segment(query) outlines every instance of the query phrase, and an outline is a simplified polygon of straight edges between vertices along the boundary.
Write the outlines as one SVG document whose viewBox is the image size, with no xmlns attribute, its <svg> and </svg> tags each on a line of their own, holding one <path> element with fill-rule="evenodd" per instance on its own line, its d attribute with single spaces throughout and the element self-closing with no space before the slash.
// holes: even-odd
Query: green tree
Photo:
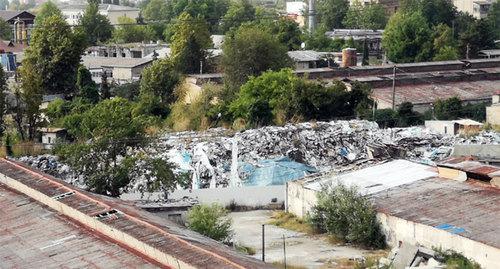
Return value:
<svg viewBox="0 0 500 269">
<path fill-rule="evenodd" d="M 182 13 L 179 17 L 179 19 L 174 28 L 175 33 L 172 37 L 171 50 L 172 60 L 175 64 L 178 70 L 182 73 L 192 74 L 200 72 L 201 65 L 206 66 L 208 54 L 207 49 L 213 46 L 207 24 L 201 17 L 195 18 L 191 17 L 188 13 Z"/>
<path fill-rule="evenodd" d="M 367 196 L 361 195 L 355 187 L 350 187 L 340 184 L 338 185 L 325 187 L 317 195 L 317 204 L 313 207 L 311 219 L 312 223 L 320 230 L 352 243 L 358 244 L 369 247 L 382 248 L 386 246 L 384 233 L 382 233 L 381 226 L 376 217 L 376 212 Z"/>
<path fill-rule="evenodd" d="M 294 21 L 288 18 L 280 18 L 277 20 L 272 21 L 269 23 L 262 23 L 262 26 L 267 28 L 271 33 L 271 34 L 276 35 L 279 41 L 286 46 L 287 46 L 288 50 L 298 50 L 301 48 L 302 40 L 302 32 L 300 29 L 298 24 Z"/>
<path fill-rule="evenodd" d="M 420 12 L 410 13 L 396 12 L 391 18 L 385 29 L 383 36 L 382 44 L 386 51 L 388 58 L 392 61 L 398 63 L 417 62 L 426 61 L 430 59 L 432 55 L 432 34 L 428 24 Z"/>
<path fill-rule="evenodd" d="M 43 24 L 44 20 L 48 18 L 53 16 L 57 16 L 63 18 L 62 12 L 61 11 L 56 5 L 53 1 L 49 0 L 41 5 L 37 11 L 36 14 L 35 24 L 39 25 Z"/>
<path fill-rule="evenodd" d="M 10 24 L 5 21 L 4 19 L 0 18 L 0 38 L 4 40 L 12 40 L 13 30 Z"/>
<path fill-rule="evenodd" d="M 414 111 L 413 110 L 413 104 L 409 102 L 403 102 L 398 106 L 397 113 L 398 121 L 397 123 L 398 127 L 405 127 L 417 125 L 423 123 L 422 117 L 423 116 L 418 113 Z"/>
<path fill-rule="evenodd" d="M 455 120 L 459 118 L 460 118 L 462 110 L 462 101 L 457 97 L 453 97 L 445 100 L 440 99 L 435 102 L 434 103 L 434 113 L 435 117 L 439 120 Z"/>
<path fill-rule="evenodd" d="M 230 243 L 232 236 L 232 220 L 228 216 L 228 211 L 221 206 L 217 204 L 213 204 L 211 205 L 196 205 L 191 208 L 188 212 L 187 219 L 187 224 L 188 228 L 213 239 L 225 243 Z"/>
<path fill-rule="evenodd" d="M 87 69 L 82 65 L 78 68 L 77 74 L 76 85 L 76 87 L 78 91 L 78 95 L 83 98 L 94 104 L 98 102 L 99 100 L 99 94 L 97 86 L 93 80 L 92 81 L 92 76 L 89 70 Z"/>
<path fill-rule="evenodd" d="M 460 54 L 466 57 L 472 58 L 477 57 L 479 51 L 485 49 L 490 49 L 495 47 L 494 38 L 496 37 L 491 33 L 494 33 L 494 28 L 493 30 L 492 25 L 488 20 L 484 19 L 480 19 L 469 25 L 466 30 L 460 33 L 459 38 L 459 46 Z"/>
<path fill-rule="evenodd" d="M 126 17 L 119 17 L 117 22 L 121 25 L 113 31 L 113 40 L 118 43 L 128 43 L 135 42 L 150 41 L 154 40 L 157 35 L 153 28 L 148 25 L 138 25 L 134 19 Z"/>
<path fill-rule="evenodd" d="M 36 130 L 40 123 L 40 110 L 39 108 L 41 104 L 44 88 L 44 78 L 39 70 L 36 70 L 35 65 L 25 59 L 23 62 L 24 63 L 20 70 L 22 92 L 19 94 L 21 100 L 17 101 L 16 109 L 18 129 L 22 135 L 24 133 L 24 129 L 22 125 L 23 118 L 25 118 L 28 126 L 28 140 L 34 140 Z M 23 107 L 20 103 L 21 101 L 24 106 Z"/>
<path fill-rule="evenodd" d="M 488 14 L 487 19 L 490 23 L 493 30 L 494 30 L 494 34 L 497 40 L 500 39 L 500 2 L 495 0 L 492 4 L 492 5 Z"/>
<path fill-rule="evenodd" d="M 448 26 L 444 24 L 440 24 L 433 27 L 433 45 L 434 55 L 433 60 L 435 61 L 454 60 L 458 59 L 458 51 L 455 46 L 456 42 L 453 36 L 452 29 Z"/>
<path fill-rule="evenodd" d="M 409 13 L 419 12 L 423 15 L 427 22 L 431 25 L 437 25 L 442 23 L 446 24 L 451 27 L 457 13 L 456 9 L 452 1 L 448 0 L 402 0 L 400 4 L 400 9 L 402 12 Z"/>
<path fill-rule="evenodd" d="M 333 39 L 325 35 L 325 29 L 321 27 L 317 29 L 314 33 L 308 33 L 305 40 L 306 48 L 307 49 L 322 51 L 339 51 L 343 48 L 345 41 L 342 39 Z"/>
<path fill-rule="evenodd" d="M 287 48 L 279 42 L 276 36 L 272 36 L 270 33 L 261 30 L 258 26 L 249 25 L 240 27 L 234 34 L 226 35 L 226 39 L 223 46 L 223 57 L 222 61 L 225 74 L 225 80 L 228 86 L 233 90 L 238 88 L 247 81 L 249 76 L 258 76 L 263 72 L 269 70 L 277 70 L 290 65 L 290 61 L 287 55 Z"/>
<path fill-rule="evenodd" d="M 224 33 L 232 29 L 236 29 L 237 28 L 244 23 L 254 21 L 256 18 L 256 10 L 254 6 L 247 0 L 233 0 L 228 8 L 227 13 L 223 16 L 222 20 L 221 29 Z"/>
<path fill-rule="evenodd" d="M 105 42 L 112 37 L 113 28 L 110 23 L 109 19 L 105 16 L 100 14 L 99 11 L 98 1 L 93 0 L 89 0 L 86 8 L 82 16 L 79 21 L 82 29 L 86 35 L 88 44 L 94 45 L 100 42 Z"/>
<path fill-rule="evenodd" d="M 4 132 L 6 128 L 4 121 L 4 116 L 7 108 L 6 105 L 6 93 L 8 89 L 7 86 L 5 74 L 3 68 L 0 68 L 0 139 L 4 138 L 3 137 Z"/>
<path fill-rule="evenodd" d="M 209 23 L 209 28 L 211 33 L 217 32 L 219 25 L 219 21 L 226 13 L 228 9 L 229 5 L 229 0 L 173 0 L 168 2 L 168 14 L 169 20 L 173 19 L 177 17 L 184 12 L 189 13 L 192 17 L 196 18 L 201 16 L 204 19 Z"/>
<path fill-rule="evenodd" d="M 82 34 L 74 33 L 62 17 L 56 16 L 52 16 L 45 19 L 33 29 L 30 46 L 27 49 L 23 61 L 23 81 L 34 80 L 44 78 L 37 83 L 41 88 L 35 92 L 42 94 L 58 94 L 56 93 L 70 94 L 74 92 L 75 88 L 76 74 L 80 63 L 80 59 L 84 49 L 84 38 Z"/>
<path fill-rule="evenodd" d="M 144 126 L 140 118 L 132 116 L 133 105 L 125 99 L 119 98 L 105 100 L 83 113 L 75 113 L 69 116 L 65 123 L 69 133 L 76 137 L 78 141 L 85 141 L 87 142 L 64 145 L 57 149 L 56 153 L 80 175 L 84 178 L 86 185 L 91 191 L 112 196 L 118 196 L 121 189 L 127 186 L 134 177 L 135 163 L 142 162 L 143 166 L 156 169 L 149 176 L 154 177 L 147 180 L 154 184 L 155 179 L 166 183 L 172 176 L 169 165 L 159 161 L 143 162 L 142 157 L 128 154 L 128 150 L 132 148 L 141 148 L 144 144 Z"/>
<path fill-rule="evenodd" d="M 386 12 L 383 6 L 376 3 L 364 5 L 359 1 L 355 1 L 350 7 L 343 21 L 345 27 L 353 29 L 383 29 L 387 22 L 387 17 Z"/>
<path fill-rule="evenodd" d="M 165 20 L 169 19 L 167 1 L 163 0 L 152 0 L 148 2 L 148 3 L 142 10 L 142 16 L 143 14 L 145 20 L 150 21 L 154 21 Z"/>
<path fill-rule="evenodd" d="M 343 28 L 343 21 L 348 11 L 349 7 L 349 1 L 345 0 L 318 0 L 317 3 L 318 21 L 325 29 L 330 30 L 337 28 Z"/>
<path fill-rule="evenodd" d="M 140 83 L 140 105 L 138 109 L 141 112 L 135 112 L 139 114 L 147 114 L 159 116 L 165 116 L 168 111 L 168 106 L 176 100 L 174 92 L 180 80 L 179 74 L 176 70 L 174 65 L 170 59 L 161 59 L 155 61 L 152 65 L 144 69 Z"/>
</svg>

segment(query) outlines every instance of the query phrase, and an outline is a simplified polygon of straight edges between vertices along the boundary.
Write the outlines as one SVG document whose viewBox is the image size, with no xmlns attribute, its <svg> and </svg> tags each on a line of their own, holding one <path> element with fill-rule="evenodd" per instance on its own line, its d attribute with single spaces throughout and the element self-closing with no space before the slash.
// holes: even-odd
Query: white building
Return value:
<svg viewBox="0 0 500 269">
<path fill-rule="evenodd" d="M 460 11 L 468 13 L 478 19 L 486 17 L 490 9 L 492 4 L 492 3 L 497 0 L 453 0 L 453 3 L 456 7 L 458 11 Z"/>
<path fill-rule="evenodd" d="M 139 18 L 140 10 L 137 8 L 132 7 L 109 4 L 99 4 L 99 13 L 107 17 L 112 25 L 116 25 L 119 23 L 118 20 L 119 17 L 127 17 L 135 20 L 135 19 Z M 68 5 L 60 7 L 62 13 L 66 20 L 69 25 L 77 25 L 85 10 L 86 5 L 82 4 L 78 5 L 76 4 L 74 5 Z"/>
<path fill-rule="evenodd" d="M 112 82 L 120 84 L 128 83 L 138 81 L 144 68 L 150 65 L 154 59 L 150 58 L 124 58 L 104 57 L 82 56 L 82 64 L 91 72 L 93 81 L 100 85 L 103 73 L 106 72 L 108 82 Z"/>
</svg>

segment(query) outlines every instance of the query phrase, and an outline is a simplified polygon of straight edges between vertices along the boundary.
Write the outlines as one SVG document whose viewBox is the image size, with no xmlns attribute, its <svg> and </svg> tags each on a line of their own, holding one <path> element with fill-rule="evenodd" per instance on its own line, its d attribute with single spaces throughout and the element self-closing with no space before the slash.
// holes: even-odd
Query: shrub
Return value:
<svg viewBox="0 0 500 269">
<path fill-rule="evenodd" d="M 479 269 L 481 268 L 479 264 L 473 260 L 471 260 L 464 256 L 464 255 L 453 250 L 447 250 L 445 251 L 441 249 L 434 249 L 437 253 L 437 258 L 446 264 L 446 268 L 449 269 Z"/>
<path fill-rule="evenodd" d="M 187 218 L 187 224 L 188 228 L 201 234 L 211 238 L 215 240 L 220 241 L 224 243 L 229 243 L 232 238 L 232 220 L 228 216 L 228 211 L 220 205 L 216 204 L 210 205 L 197 205 L 191 208 L 188 213 Z"/>
<path fill-rule="evenodd" d="M 381 231 L 380 225 L 376 217 L 376 213 L 367 197 L 361 195 L 355 187 L 347 187 L 340 184 L 335 186 L 325 187 L 322 191 L 318 193 L 318 201 L 317 205 L 313 207 L 311 218 L 312 223 L 320 230 L 351 243 L 359 244 L 368 247 L 377 248 L 381 248 L 385 247 L 385 237 Z"/>
</svg>

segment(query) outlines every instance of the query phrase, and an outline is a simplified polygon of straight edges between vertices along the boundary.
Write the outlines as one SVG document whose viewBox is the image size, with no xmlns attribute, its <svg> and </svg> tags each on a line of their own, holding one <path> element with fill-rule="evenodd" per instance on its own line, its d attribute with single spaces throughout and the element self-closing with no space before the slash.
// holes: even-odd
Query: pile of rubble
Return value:
<svg viewBox="0 0 500 269">
<path fill-rule="evenodd" d="M 278 126 L 271 126 L 234 133 L 228 130 L 220 128 L 199 132 L 166 133 L 149 146 L 148 152 L 176 164 L 179 171 L 188 172 L 192 178 L 191 188 L 200 188 L 244 185 L 247 177 L 243 168 L 249 165 L 256 167 L 264 160 L 272 160 L 277 158 L 286 157 L 292 161 L 313 167 L 319 171 L 327 171 L 344 168 L 350 166 L 355 167 L 367 162 L 375 162 L 395 158 L 404 158 L 430 164 L 449 156 L 454 144 L 500 144 L 500 133 L 486 132 L 471 138 L 463 138 L 455 136 L 442 136 L 420 127 L 389 129 L 380 129 L 375 122 L 352 120 L 354 121 L 311 122 Z M 79 182 L 69 168 L 48 156 L 25 158 L 21 160 L 39 169 L 72 182 Z M 132 191 L 141 182 L 133 182 L 131 187 Z"/>
<path fill-rule="evenodd" d="M 85 188 L 83 178 L 79 177 L 71 168 L 71 167 L 59 161 L 59 159 L 57 156 L 45 154 L 46 155 L 32 156 L 24 156 L 19 158 L 19 162 L 20 161 L 34 168 L 43 172 L 51 175 L 55 177 L 60 178 L 73 185 L 83 188 Z"/>
</svg>

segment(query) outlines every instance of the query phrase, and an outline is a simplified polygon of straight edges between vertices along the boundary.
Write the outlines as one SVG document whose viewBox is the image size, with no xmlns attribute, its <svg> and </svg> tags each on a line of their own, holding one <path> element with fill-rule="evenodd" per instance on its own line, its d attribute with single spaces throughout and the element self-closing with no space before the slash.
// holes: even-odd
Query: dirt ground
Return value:
<svg viewBox="0 0 500 269">
<path fill-rule="evenodd" d="M 286 262 L 289 267 L 295 266 L 297 268 L 345 268 L 342 264 L 349 264 L 348 260 L 360 259 L 363 257 L 374 255 L 374 252 L 361 249 L 352 246 L 344 245 L 337 245 L 329 243 L 326 236 L 316 235 L 311 236 L 306 234 L 288 230 L 272 225 L 265 225 L 265 262 L 284 264 L 283 235 L 285 236 L 286 248 Z M 251 248 L 255 250 L 255 258 L 262 259 L 262 224 L 268 224 L 273 211 L 263 210 L 256 211 L 240 212 L 234 212 L 230 214 L 233 220 L 234 236 L 235 240 L 240 244 Z"/>
</svg>

